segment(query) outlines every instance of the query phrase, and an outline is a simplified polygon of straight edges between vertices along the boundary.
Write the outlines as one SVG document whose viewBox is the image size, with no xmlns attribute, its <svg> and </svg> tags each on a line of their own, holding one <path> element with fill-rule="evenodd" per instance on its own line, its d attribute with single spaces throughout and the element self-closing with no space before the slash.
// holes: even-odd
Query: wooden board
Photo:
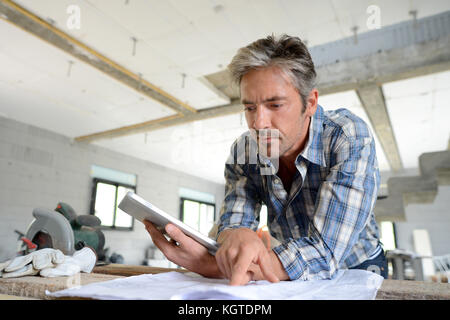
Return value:
<svg viewBox="0 0 450 320">
<path fill-rule="evenodd" d="M 24 297 L 16 296 L 12 295 L 0 294 L 0 300 L 40 300 L 36 298 Z"/>
<path fill-rule="evenodd" d="M 154 267 L 138 265 L 108 264 L 110 265 L 98 266 L 95 267 L 92 272 L 95 273 L 114 275 L 127 276 L 131 276 L 145 274 L 156 274 L 160 273 L 173 271 L 182 272 L 188 272 L 188 270 L 175 268 L 168 268 Z"/>
<path fill-rule="evenodd" d="M 49 290 L 51 292 L 62 290 L 75 286 L 89 284 L 89 283 L 105 281 L 121 278 L 121 276 L 90 273 L 92 274 L 80 273 L 71 277 L 64 277 L 46 278 L 38 276 L 29 276 L 17 278 L 0 278 L 0 294 L 41 299 L 54 299 L 45 295 L 45 290 Z"/>
</svg>

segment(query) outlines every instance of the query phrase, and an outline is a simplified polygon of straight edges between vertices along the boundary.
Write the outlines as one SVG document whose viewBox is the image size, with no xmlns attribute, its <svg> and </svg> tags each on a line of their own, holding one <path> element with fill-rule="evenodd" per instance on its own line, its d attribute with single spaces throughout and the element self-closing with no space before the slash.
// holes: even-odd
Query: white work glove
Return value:
<svg viewBox="0 0 450 320">
<path fill-rule="evenodd" d="M 11 263 L 11 260 L 7 260 L 7 261 L 0 263 L 0 278 L 2 274 L 4 269 Z"/>
<path fill-rule="evenodd" d="M 8 262 L 2 263 L 4 264 L 2 276 L 4 278 L 9 278 L 25 276 L 30 275 L 36 275 L 42 269 L 55 266 L 57 264 L 64 262 L 65 258 L 64 254 L 60 250 L 49 248 L 39 250 L 35 251 L 27 255 L 17 257 Z"/>
<path fill-rule="evenodd" d="M 3 262 L 1 263 L 0 264 L 0 276 L 4 278 L 12 277 L 16 277 L 24 275 L 32 275 L 36 274 L 35 269 L 34 271 L 31 264 L 30 264 L 26 266 L 20 267 L 17 271 L 9 272 L 8 273 L 4 272 L 4 269 L 9 266 L 14 259 Z"/>
<path fill-rule="evenodd" d="M 96 264 L 97 257 L 93 249 L 85 247 L 82 249 L 75 252 L 73 256 L 65 256 L 60 250 L 48 248 L 38 250 L 27 255 L 18 257 L 6 262 L 0 264 L 0 271 L 3 278 L 9 278 L 40 274 L 41 276 L 46 277 L 71 276 L 81 271 L 83 272 L 90 273 Z"/>
<path fill-rule="evenodd" d="M 65 256 L 65 260 L 63 263 L 59 264 L 54 267 L 50 267 L 40 270 L 39 274 L 44 277 L 52 277 L 67 276 L 71 276 L 81 271 L 81 272 L 90 273 L 94 267 L 97 261 L 97 257 L 95 251 L 89 247 L 85 247 L 80 250 L 75 252 L 72 257 L 68 256 Z"/>
</svg>

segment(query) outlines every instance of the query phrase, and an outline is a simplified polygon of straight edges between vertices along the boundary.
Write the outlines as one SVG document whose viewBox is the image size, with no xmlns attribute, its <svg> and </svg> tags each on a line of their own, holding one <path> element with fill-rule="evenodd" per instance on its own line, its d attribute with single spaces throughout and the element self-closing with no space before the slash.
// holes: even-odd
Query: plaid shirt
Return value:
<svg viewBox="0 0 450 320">
<path fill-rule="evenodd" d="M 296 158 L 297 171 L 289 194 L 285 191 L 280 178 L 274 174 L 262 174 L 263 170 L 269 169 L 276 173 L 274 165 L 267 159 L 258 154 L 256 163 L 249 161 L 252 152 L 257 153 L 256 144 L 247 131 L 232 144 L 230 156 L 225 166 L 225 196 L 220 215 L 218 234 L 225 229 L 244 227 L 257 230 L 261 205 L 266 204 L 268 213 L 268 225 L 271 235 L 282 243 L 273 248 L 290 279 L 331 279 L 338 269 L 354 267 L 372 257 L 380 252 L 378 228 L 374 218 L 373 210 L 379 186 L 379 172 L 376 156 L 374 139 L 366 123 L 346 109 L 341 109 L 325 112 L 322 107 L 318 106 L 310 124 L 308 141 L 304 149 Z M 245 148 L 239 147 L 244 142 Z"/>
</svg>

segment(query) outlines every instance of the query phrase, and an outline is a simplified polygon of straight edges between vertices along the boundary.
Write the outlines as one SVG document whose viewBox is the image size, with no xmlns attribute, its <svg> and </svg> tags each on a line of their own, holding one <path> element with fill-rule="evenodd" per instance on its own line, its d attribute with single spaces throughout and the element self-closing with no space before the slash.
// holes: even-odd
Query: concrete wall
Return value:
<svg viewBox="0 0 450 320">
<path fill-rule="evenodd" d="M 14 232 L 14 228 L 25 233 L 32 220 L 32 210 L 36 207 L 55 208 L 58 202 L 62 201 L 71 205 L 78 214 L 88 214 L 91 194 L 92 182 L 90 170 L 93 164 L 137 175 L 137 189 L 139 194 L 162 209 L 178 217 L 179 213 L 179 188 L 183 187 L 214 194 L 216 201 L 216 214 L 217 216 L 224 194 L 224 186 L 166 168 L 156 164 L 128 156 L 93 145 L 72 143 L 69 138 L 6 118 L 0 117 L 0 262 L 15 253 L 17 245 L 17 236 Z M 105 247 L 110 247 L 109 254 L 116 252 L 121 254 L 127 264 L 141 264 L 144 258 L 145 251 L 151 243 L 150 237 L 140 222 L 135 222 L 134 231 L 105 231 L 106 241 Z"/>
<path fill-rule="evenodd" d="M 450 254 L 450 186 L 439 186 L 437 195 L 433 204 L 411 204 L 405 207 L 405 211 L 407 222 L 395 222 L 397 233 L 397 244 L 398 248 L 414 251 L 413 229 L 424 229 L 428 230 L 432 248 L 433 255 L 439 255 Z"/>
</svg>

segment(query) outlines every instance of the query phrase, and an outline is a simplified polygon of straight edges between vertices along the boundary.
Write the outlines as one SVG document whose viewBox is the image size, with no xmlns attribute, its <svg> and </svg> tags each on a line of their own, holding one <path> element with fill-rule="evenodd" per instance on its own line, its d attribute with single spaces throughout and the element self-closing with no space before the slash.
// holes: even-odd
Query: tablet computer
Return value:
<svg viewBox="0 0 450 320">
<path fill-rule="evenodd" d="M 160 230 L 165 234 L 165 226 L 169 223 L 173 224 L 183 231 L 182 232 L 207 248 L 210 253 L 214 255 L 218 248 L 218 244 L 217 242 L 177 219 L 163 211 L 134 193 L 130 191 L 125 196 L 120 203 L 118 207 L 125 212 L 140 221 L 147 220 L 151 222 Z"/>
</svg>

